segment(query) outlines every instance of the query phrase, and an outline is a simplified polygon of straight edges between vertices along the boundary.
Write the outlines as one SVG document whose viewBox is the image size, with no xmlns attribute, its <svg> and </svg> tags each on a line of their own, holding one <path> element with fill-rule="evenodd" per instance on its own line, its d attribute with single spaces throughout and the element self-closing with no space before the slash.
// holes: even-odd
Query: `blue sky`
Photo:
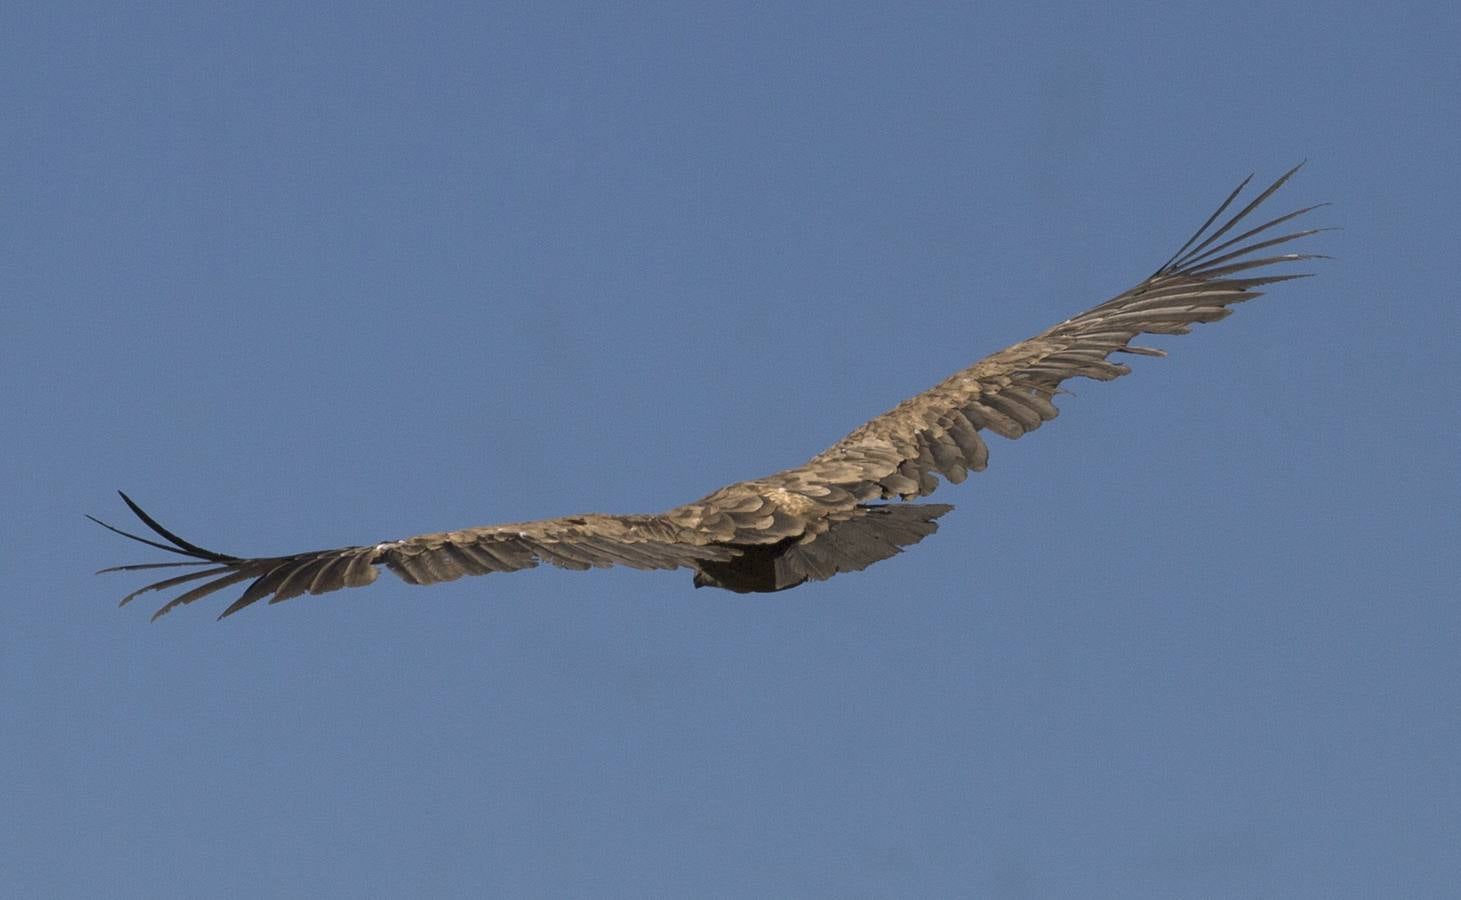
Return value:
<svg viewBox="0 0 1461 900">
<path fill-rule="evenodd" d="M 1442 896 L 1461 881 L 1458 534 L 1456 230 L 1461 18 L 1454 4 L 1235 4 L 691 4 L 24 4 L 0 12 L 0 284 L 4 444 L 0 887 L 24 895 L 985 896 Z M 415 589 L 387 576 L 371 588 L 253 609 L 219 624 L 215 600 L 148 624 L 149 606 L 114 607 L 141 580 L 93 570 L 157 557 L 85 522 L 83 512 L 122 522 L 120 487 L 185 537 L 230 553 L 270 554 L 579 511 L 655 511 L 805 459 L 861 422 L 979 357 L 1105 299 L 1153 270 L 1248 171 L 1269 177 L 1310 159 L 1274 208 L 1326 201 L 1318 278 L 1282 286 L 1113 384 L 1075 383 L 1059 420 L 1015 444 L 993 438 L 990 470 L 935 496 L 958 506 L 933 539 L 868 571 L 766 597 L 691 590 L 689 573 L 538 571 Z"/>
</svg>

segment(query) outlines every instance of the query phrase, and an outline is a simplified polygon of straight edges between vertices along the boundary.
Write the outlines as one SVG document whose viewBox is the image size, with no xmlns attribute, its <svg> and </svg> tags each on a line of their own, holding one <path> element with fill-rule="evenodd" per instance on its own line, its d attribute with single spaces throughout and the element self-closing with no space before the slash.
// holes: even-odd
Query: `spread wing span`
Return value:
<svg viewBox="0 0 1461 900">
<path fill-rule="evenodd" d="M 652 515 L 581 515 L 428 534 L 382 543 L 247 559 L 205 549 L 176 536 L 122 493 L 126 506 L 160 541 L 92 520 L 134 541 L 182 556 L 187 560 L 115 566 L 103 572 L 184 568 L 184 572 L 147 585 L 121 599 L 123 605 L 144 592 L 178 590 L 152 617 L 246 581 L 242 594 L 223 610 L 220 619 L 265 598 L 272 602 L 372 583 L 382 565 L 410 584 L 429 584 L 470 575 L 515 571 L 546 563 L 573 570 L 622 565 L 643 569 L 692 569 L 695 584 L 743 592 L 775 591 L 867 567 L 932 534 L 949 505 L 904 502 L 930 494 L 942 478 L 957 484 L 988 465 L 987 432 L 1016 440 L 1058 415 L 1053 399 L 1069 377 L 1111 380 L 1131 371 L 1112 354 L 1163 356 L 1163 351 L 1131 343 L 1140 335 L 1186 334 L 1194 324 L 1218 321 L 1230 314 L 1232 305 L 1257 297 L 1264 286 L 1308 275 L 1272 270 L 1275 265 L 1324 257 L 1276 249 L 1326 229 L 1282 227 L 1318 207 L 1313 205 L 1252 225 L 1252 214 L 1298 170 L 1297 166 L 1230 214 L 1251 180 L 1246 178 L 1173 256 L 1145 280 L 1100 305 L 981 360 L 864 424 L 802 466 L 721 488 L 693 503 Z"/>
</svg>

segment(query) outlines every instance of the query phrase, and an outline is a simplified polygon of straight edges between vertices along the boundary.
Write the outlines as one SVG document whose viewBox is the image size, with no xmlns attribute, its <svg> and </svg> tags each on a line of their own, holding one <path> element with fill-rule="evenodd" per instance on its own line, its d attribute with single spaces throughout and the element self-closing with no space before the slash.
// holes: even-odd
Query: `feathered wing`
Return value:
<svg viewBox="0 0 1461 900">
<path fill-rule="evenodd" d="M 220 614 L 220 619 L 266 597 L 273 603 L 306 594 L 317 594 L 373 583 L 382 564 L 410 584 L 432 584 L 471 575 L 522 570 L 544 563 L 577 570 L 620 565 L 641 569 L 670 569 L 729 559 L 736 551 L 699 538 L 655 516 L 574 516 L 421 535 L 401 540 L 264 558 L 242 558 L 210 551 L 186 541 L 164 528 L 125 494 L 121 495 L 132 512 L 166 543 L 130 533 L 93 518 L 104 527 L 139 542 L 190 558 L 185 562 L 150 563 L 110 567 L 102 572 L 192 567 L 191 571 L 150 584 L 122 598 L 123 606 L 140 594 L 202 582 L 173 598 L 155 612 L 153 620 L 174 609 L 241 582 L 250 582 L 242 594 Z"/>
<path fill-rule="evenodd" d="M 1108 359 L 1114 353 L 1164 357 L 1165 352 L 1131 344 L 1141 334 L 1186 334 L 1194 324 L 1218 321 L 1231 313 L 1231 306 L 1261 295 L 1260 287 L 1307 275 L 1264 271 L 1277 264 L 1324 257 L 1273 250 L 1325 229 L 1286 230 L 1280 227 L 1317 207 L 1312 205 L 1252 226 L 1251 215 L 1298 170 L 1296 166 L 1224 220 L 1252 178 L 1245 179 L 1175 255 L 1148 278 L 1104 303 L 985 358 L 871 420 L 801 466 L 760 479 L 730 485 L 668 514 L 673 521 L 724 532 L 723 539 L 748 544 L 781 542 L 793 537 L 806 544 L 847 515 L 878 501 L 906 500 L 932 493 L 942 477 L 956 484 L 986 467 L 989 453 L 984 432 L 1015 440 L 1058 415 L 1053 401 L 1065 380 L 1078 376 L 1105 381 L 1130 373 L 1129 366 Z M 796 509 L 815 509 L 820 515 L 808 521 Z"/>
<path fill-rule="evenodd" d="M 947 504 L 887 504 L 926 495 L 944 478 L 956 484 L 988 464 L 984 431 L 1014 440 L 1058 415 L 1052 400 L 1069 377 L 1113 380 L 1131 369 L 1108 358 L 1114 353 L 1160 356 L 1165 352 L 1131 344 L 1141 334 L 1186 334 L 1194 324 L 1218 321 L 1230 314 L 1233 305 L 1261 295 L 1257 288 L 1306 275 L 1263 272 L 1273 265 L 1323 257 L 1271 250 L 1324 229 L 1286 231 L 1280 227 L 1315 208 L 1310 206 L 1252 226 L 1249 217 L 1297 171 L 1297 166 L 1224 220 L 1251 179 L 1245 180 L 1169 261 L 1141 283 L 1092 309 L 985 358 L 855 430 L 802 466 L 721 488 L 700 500 L 657 515 L 585 515 L 443 532 L 375 544 L 264 558 L 241 558 L 206 550 L 169 532 L 123 494 L 128 507 L 162 542 L 101 525 L 141 543 L 187 557 L 188 561 L 119 566 L 101 571 L 127 571 L 182 567 L 196 569 L 145 586 L 122 599 L 123 604 L 142 593 L 194 585 L 159 608 L 154 617 L 241 582 L 250 582 L 220 618 L 267 597 L 270 602 L 369 584 L 382 564 L 412 584 L 428 584 L 476 574 L 513 571 L 546 563 L 571 569 L 623 565 L 644 569 L 694 568 L 697 583 L 748 591 L 777 590 L 863 568 L 933 533 Z"/>
</svg>

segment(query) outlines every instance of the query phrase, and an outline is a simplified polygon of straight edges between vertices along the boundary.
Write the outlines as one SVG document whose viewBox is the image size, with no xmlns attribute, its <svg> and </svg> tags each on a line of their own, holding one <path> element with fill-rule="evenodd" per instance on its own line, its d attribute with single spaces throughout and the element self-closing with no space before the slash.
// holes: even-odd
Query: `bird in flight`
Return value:
<svg viewBox="0 0 1461 900">
<path fill-rule="evenodd" d="M 109 567 L 102 572 L 186 568 L 185 572 L 147 585 L 121 599 L 123 605 L 142 593 L 188 588 L 159 607 L 153 618 L 244 581 L 244 590 L 218 617 L 224 618 L 264 598 L 270 602 L 371 584 L 382 565 L 410 584 L 430 584 L 472 575 L 521 570 L 545 563 L 576 570 L 621 565 L 642 569 L 691 569 L 695 586 L 743 592 L 774 592 L 868 567 L 931 535 L 950 505 L 906 502 L 933 493 L 941 477 L 955 484 L 986 467 L 989 453 L 983 432 L 1016 439 L 1058 415 L 1053 400 L 1065 380 L 1077 376 L 1104 381 L 1130 373 L 1127 365 L 1108 359 L 1114 353 L 1163 357 L 1163 351 L 1130 343 L 1141 334 L 1186 334 L 1193 324 L 1214 322 L 1230 315 L 1232 305 L 1260 296 L 1259 287 L 1308 275 L 1271 270 L 1274 265 L 1324 257 L 1272 249 L 1326 230 L 1279 228 L 1323 204 L 1306 207 L 1250 227 L 1249 217 L 1298 170 L 1296 166 L 1224 220 L 1251 180 L 1246 178 L 1171 259 L 1133 288 L 1040 334 L 998 351 L 867 422 L 804 464 L 768 476 L 725 486 L 698 500 L 657 514 L 627 515 L 588 514 L 440 532 L 370 544 L 268 557 L 238 557 L 201 548 L 163 527 L 123 492 L 121 499 L 158 540 L 133 534 L 91 517 L 98 525 L 136 541 L 189 559 Z"/>
</svg>

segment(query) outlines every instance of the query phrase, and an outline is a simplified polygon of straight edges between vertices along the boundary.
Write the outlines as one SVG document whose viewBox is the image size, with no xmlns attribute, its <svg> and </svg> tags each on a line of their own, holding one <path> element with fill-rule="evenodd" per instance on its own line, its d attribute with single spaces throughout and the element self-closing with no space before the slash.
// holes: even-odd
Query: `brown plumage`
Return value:
<svg viewBox="0 0 1461 900">
<path fill-rule="evenodd" d="M 751 593 L 775 591 L 865 568 L 932 534 L 949 505 L 903 503 L 934 491 L 942 477 L 956 484 L 988 464 L 984 431 L 1015 440 L 1058 414 L 1052 401 L 1064 380 L 1077 376 L 1106 381 L 1128 373 L 1130 367 L 1108 360 L 1114 352 L 1162 357 L 1163 351 L 1130 345 L 1139 334 L 1186 334 L 1192 325 L 1224 319 L 1232 305 L 1259 296 L 1257 288 L 1304 274 L 1255 274 L 1271 265 L 1323 257 L 1295 253 L 1263 254 L 1269 249 L 1324 230 L 1274 231 L 1317 206 L 1298 210 L 1230 236 L 1247 217 L 1295 173 L 1295 167 L 1222 223 L 1216 224 L 1252 179 L 1246 179 L 1173 257 L 1146 280 L 1103 304 L 989 356 L 871 420 L 801 466 L 721 488 L 702 499 L 655 515 L 584 515 L 442 532 L 374 544 L 264 558 L 240 558 L 203 549 L 167 531 L 123 493 L 127 506 L 162 542 L 98 524 L 141 543 L 188 557 L 189 561 L 116 566 L 102 572 L 203 566 L 148 585 L 122 598 L 199 583 L 165 603 L 152 618 L 232 585 L 248 582 L 220 619 L 266 597 L 272 602 L 372 583 L 383 565 L 411 584 L 429 584 L 471 575 L 513 571 L 547 563 L 570 569 L 623 565 L 644 569 L 692 568 L 695 584 Z"/>
</svg>

